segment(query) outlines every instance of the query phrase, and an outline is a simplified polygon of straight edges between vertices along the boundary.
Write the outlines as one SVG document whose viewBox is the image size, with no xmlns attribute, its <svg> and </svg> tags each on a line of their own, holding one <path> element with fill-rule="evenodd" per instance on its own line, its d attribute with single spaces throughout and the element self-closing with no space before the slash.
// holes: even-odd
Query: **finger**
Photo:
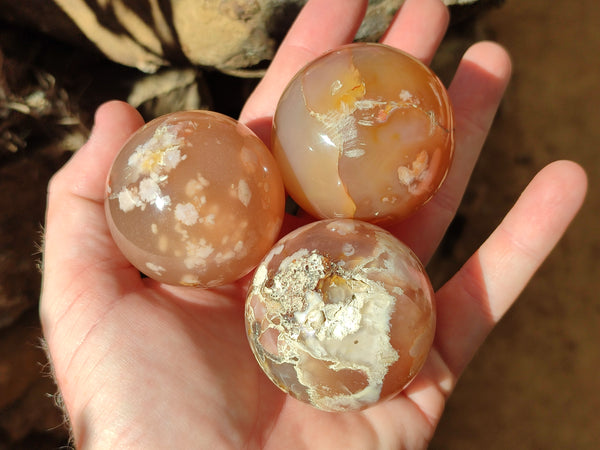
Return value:
<svg viewBox="0 0 600 450">
<path fill-rule="evenodd" d="M 390 227 L 390 231 L 397 235 L 426 263 L 437 247 L 453 217 L 460 202 L 475 164 L 488 133 L 510 77 L 511 65 L 509 56 L 501 46 L 491 42 L 481 42 L 471 47 L 464 55 L 449 89 L 449 93 L 454 110 L 455 132 L 455 150 L 453 162 L 446 179 L 440 189 L 428 203 L 415 214 L 396 226 Z"/>
<path fill-rule="evenodd" d="M 430 63 L 446 31 L 449 21 L 449 12 L 441 0 L 407 0 L 399 10 L 381 40 L 382 43 L 398 48 L 414 56 L 426 64 Z"/>
<path fill-rule="evenodd" d="M 110 102 L 100 107 L 96 114 L 94 127 L 90 139 L 53 178 L 49 185 L 44 242 L 44 262 L 43 295 L 41 301 L 41 315 L 45 328 L 55 321 L 83 291 L 101 283 L 101 268 L 106 266 L 106 273 L 118 263 L 123 268 L 130 267 L 113 243 L 106 225 L 103 203 L 107 174 L 115 155 L 128 138 L 143 122 L 137 111 L 127 104 L 119 102 Z"/>
<path fill-rule="evenodd" d="M 500 225 L 454 277 L 440 289 L 436 296 L 438 311 L 438 325 L 436 337 L 436 346 L 448 366 L 456 376 L 460 374 L 486 336 L 512 304 L 560 238 L 582 204 L 587 186 L 586 175 L 581 167 L 569 161 L 561 161 L 548 165 L 532 181 Z"/>
<path fill-rule="evenodd" d="M 249 98 L 240 116 L 240 121 L 248 125 L 266 142 L 270 142 L 270 132 L 271 120 L 278 100 L 289 81 L 303 66 L 327 50 L 352 41 L 364 16 L 367 4 L 366 0 L 310 0 L 302 10 L 286 36 L 272 62 L 266 75 Z"/>
<path fill-rule="evenodd" d="M 106 178 L 114 157 L 131 134 L 145 123 L 143 119 L 135 109 L 126 103 L 115 101 L 111 101 L 100 106 L 95 115 L 94 125 L 89 140 L 80 150 L 76 152 L 66 165 L 57 173 L 52 182 L 53 191 L 60 191 L 61 195 L 68 193 L 97 202 L 104 200 Z"/>
</svg>

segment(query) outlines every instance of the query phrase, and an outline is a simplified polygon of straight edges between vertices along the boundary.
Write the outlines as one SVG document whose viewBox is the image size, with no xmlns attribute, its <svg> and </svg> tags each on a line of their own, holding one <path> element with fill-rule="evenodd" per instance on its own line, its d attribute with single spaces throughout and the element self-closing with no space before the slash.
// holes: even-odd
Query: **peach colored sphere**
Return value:
<svg viewBox="0 0 600 450">
<path fill-rule="evenodd" d="M 432 287 L 423 267 L 411 250 L 388 232 L 375 225 L 351 219 L 335 219 L 315 222 L 298 229 L 281 239 L 258 266 L 246 302 L 246 327 L 250 345 L 261 368 L 278 387 L 300 400 L 326 411 L 341 411 L 362 409 L 395 395 L 407 386 L 423 366 L 434 338 L 436 318 Z"/>
<path fill-rule="evenodd" d="M 116 157 L 108 177 L 105 207 L 108 224 L 114 240 L 127 259 L 144 274 L 161 282 L 177 285 L 209 287 L 231 282 L 249 273 L 276 241 L 283 218 L 284 192 L 279 170 L 269 150 L 247 127 L 224 115 L 207 111 L 188 111 L 165 115 L 148 123 L 134 134 Z"/>
<path fill-rule="evenodd" d="M 273 152 L 281 169 L 287 191 L 300 207 L 317 218 L 354 218 L 377 223 L 403 219 L 427 202 L 439 188 L 450 166 L 454 147 L 452 110 L 445 88 L 433 72 L 418 60 L 396 49 L 380 44 L 352 44 L 327 53 L 306 66 L 293 78 L 279 101 L 274 119 Z"/>
</svg>

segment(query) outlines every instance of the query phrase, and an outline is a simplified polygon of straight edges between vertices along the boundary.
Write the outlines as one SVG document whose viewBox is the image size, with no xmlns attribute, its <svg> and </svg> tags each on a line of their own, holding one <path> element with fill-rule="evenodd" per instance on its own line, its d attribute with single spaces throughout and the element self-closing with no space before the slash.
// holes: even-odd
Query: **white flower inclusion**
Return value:
<svg viewBox="0 0 600 450">
<path fill-rule="evenodd" d="M 128 167 L 130 171 L 128 178 L 130 184 L 122 188 L 120 192 L 114 195 L 119 201 L 119 207 L 124 213 L 139 208 L 143 211 L 147 205 L 154 205 L 160 212 L 171 205 L 170 195 L 163 195 L 162 191 L 167 184 L 169 172 L 177 167 L 181 161 L 186 160 L 186 155 L 181 155 L 181 148 L 184 142 L 184 138 L 179 136 L 178 132 L 185 124 L 175 125 L 164 124 L 156 129 L 150 139 L 138 146 L 128 159 Z"/>
</svg>

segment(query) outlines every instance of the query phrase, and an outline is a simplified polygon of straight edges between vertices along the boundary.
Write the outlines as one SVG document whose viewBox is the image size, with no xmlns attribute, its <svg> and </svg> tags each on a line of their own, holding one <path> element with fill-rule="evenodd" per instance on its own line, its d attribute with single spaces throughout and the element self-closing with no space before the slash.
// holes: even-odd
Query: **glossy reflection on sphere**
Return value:
<svg viewBox="0 0 600 450">
<path fill-rule="evenodd" d="M 302 69 L 289 84 L 279 102 L 274 119 L 273 151 L 281 169 L 288 192 L 303 209 L 318 218 L 354 218 L 375 222 L 393 221 L 408 216 L 431 198 L 446 176 L 453 154 L 453 114 L 445 88 L 432 71 L 418 60 L 396 49 L 380 44 L 353 44 L 325 54 Z"/>
<path fill-rule="evenodd" d="M 226 116 L 209 111 L 189 111 L 170 114 L 151 121 L 132 136 L 116 157 L 108 179 L 105 206 L 109 228 L 117 245 L 134 266 L 150 277 L 169 284 L 204 287 L 215 286 L 236 280 L 252 270 L 277 239 L 283 217 L 284 191 L 279 170 L 267 147 L 245 126 Z"/>
<path fill-rule="evenodd" d="M 276 385 L 293 396 L 320 409 L 334 411 L 362 409 L 398 393 L 414 378 L 424 363 L 432 343 L 435 329 L 435 309 L 432 287 L 422 265 L 410 249 L 386 231 L 375 225 L 350 219 L 334 219 L 311 223 L 291 233 L 278 242 L 257 268 L 246 302 L 246 326 L 250 344 L 260 366 Z"/>
</svg>

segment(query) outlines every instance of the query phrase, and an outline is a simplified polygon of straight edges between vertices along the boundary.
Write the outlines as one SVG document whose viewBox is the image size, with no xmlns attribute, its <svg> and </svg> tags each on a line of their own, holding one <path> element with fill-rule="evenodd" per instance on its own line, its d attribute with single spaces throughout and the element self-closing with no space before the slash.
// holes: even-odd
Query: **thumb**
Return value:
<svg viewBox="0 0 600 450">
<path fill-rule="evenodd" d="M 94 126 L 90 139 L 50 181 L 48 192 L 44 241 L 42 296 L 40 300 L 40 314 L 43 328 L 51 349 L 55 331 L 70 335 L 68 341 L 77 342 L 80 337 L 77 333 L 85 333 L 107 306 L 107 297 L 120 298 L 116 290 L 123 290 L 125 279 L 132 280 L 133 274 L 139 281 L 139 273 L 127 262 L 114 245 L 106 223 L 103 203 L 106 179 L 112 160 L 132 133 L 143 124 L 143 120 L 134 108 L 122 102 L 110 102 L 101 106 L 96 113 Z M 69 319 L 64 321 L 68 326 L 58 326 L 68 315 Z"/>
</svg>

